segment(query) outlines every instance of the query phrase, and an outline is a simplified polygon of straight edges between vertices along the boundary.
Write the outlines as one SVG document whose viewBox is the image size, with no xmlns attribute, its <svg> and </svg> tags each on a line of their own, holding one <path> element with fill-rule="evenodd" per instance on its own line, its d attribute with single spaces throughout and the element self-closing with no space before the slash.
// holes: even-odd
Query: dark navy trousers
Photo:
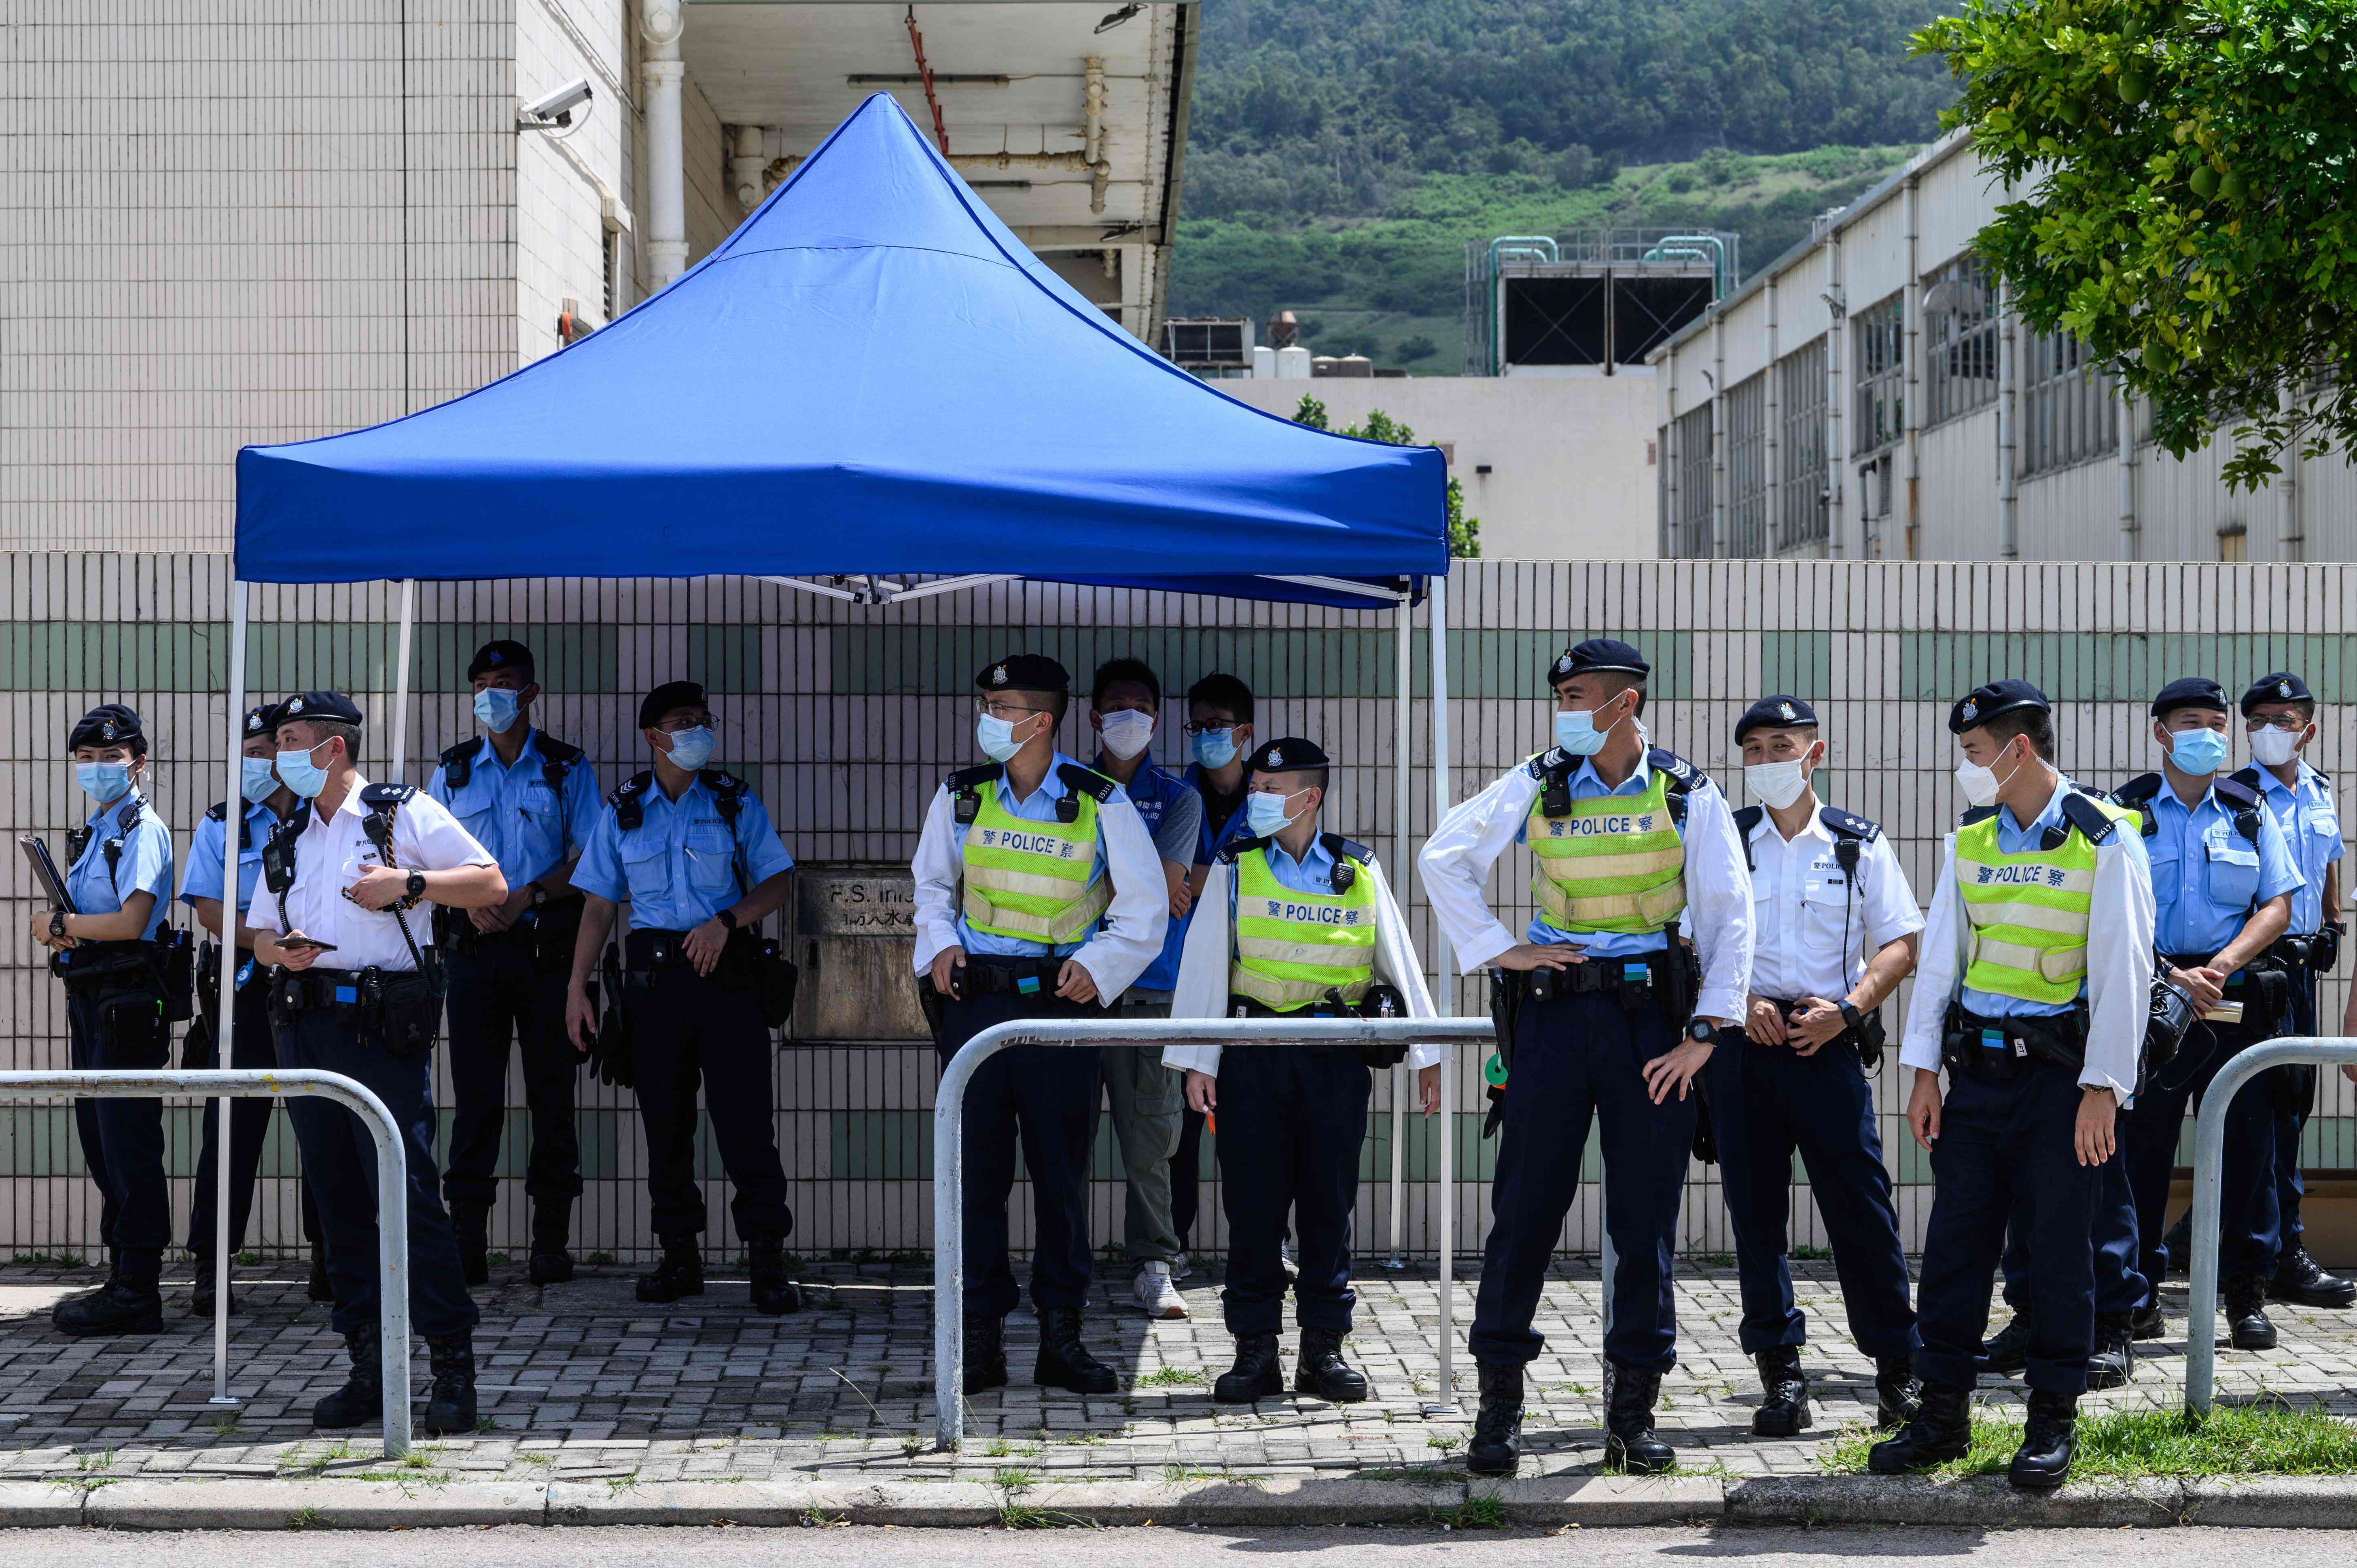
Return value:
<svg viewBox="0 0 2357 1568">
<path fill-rule="evenodd" d="M 1219 1064 L 1215 1144 L 1229 1233 L 1227 1282 L 1222 1299 L 1227 1328 L 1236 1336 L 1279 1333 L 1287 1281 L 1280 1254 L 1289 1219 L 1294 1228 L 1298 1276 L 1293 1283 L 1297 1321 L 1303 1328 L 1349 1332 L 1356 1296 L 1351 1282 L 1352 1221 L 1372 1083 L 1370 1069 L 1353 1050 L 1283 1045 L 1225 1049 Z"/>
<path fill-rule="evenodd" d="M 1032 1187 L 1035 1233 L 1031 1283 L 1032 1305 L 1039 1310 L 1082 1307 L 1093 1274 L 1086 1188 L 1101 1092 L 1100 1051 L 1093 1047 L 1025 1045 L 1000 1051 L 979 1068 L 966 1087 L 963 1110 L 964 1313 L 1003 1318 L 1019 1304 L 1020 1295 L 1009 1259 L 1008 1202 L 1015 1180 L 1017 1144 Z M 1043 994 L 1033 996 L 997 994 L 942 1000 L 940 1053 L 944 1065 L 974 1034 L 1008 1019 L 1086 1017 L 1101 1010 Z"/>
<path fill-rule="evenodd" d="M 2010 1081 L 1970 1072 L 1951 1072 L 1940 1133 L 1931 1156 L 1936 1187 L 1924 1240 L 1917 1301 L 1922 1343 L 1915 1369 L 1926 1381 L 1971 1388 L 1981 1367 L 1994 1280 L 2010 1223 L 2020 1228 L 2028 1243 L 2029 1285 L 2036 1303 L 2026 1381 L 2041 1391 L 2083 1393 L 2093 1339 L 2095 1302 L 2093 1231 L 2103 1173 L 2079 1165 L 2074 1144 L 2075 1122 L 2083 1093 L 2072 1069 L 2035 1057 L 2019 1063 Z"/>
<path fill-rule="evenodd" d="M 1532 1327 L 1548 1267 L 1577 1191 L 1591 1122 L 1599 1127 L 1606 1177 L 1606 1224 L 1618 1255 L 1606 1355 L 1615 1363 L 1638 1370 L 1665 1370 L 1676 1365 L 1672 1264 L 1678 1214 L 1695 1127 L 1697 1099 L 1672 1092 L 1660 1106 L 1651 1102 L 1641 1074 L 1644 1063 L 1674 1048 L 1681 1032 L 1656 1006 L 1631 1012 L 1613 992 L 1523 1003 L 1519 1012 L 1492 1190 L 1493 1224 L 1487 1241 L 1469 1345 L 1477 1360 L 1520 1365 L 1536 1359 L 1545 1340 Z"/>
<path fill-rule="evenodd" d="M 1877 1358 L 1910 1352 L 1918 1344 L 1907 1267 L 1876 1120 L 1872 1090 L 1854 1047 L 1837 1042 L 1804 1058 L 1789 1046 L 1764 1046 L 1727 1029 L 1706 1069 L 1709 1114 L 1735 1244 L 1743 1312 L 1738 1340 L 1747 1354 L 1805 1343 L 1805 1321 L 1795 1302 L 1788 1257 L 1792 1157 L 1798 1152 L 1829 1237 L 1852 1336 L 1861 1351 Z"/>
<path fill-rule="evenodd" d="M 2240 1049 L 2279 1032 L 2274 1027 L 2225 1029 L 2197 1020 L 2169 1066 L 2154 1071 L 2127 1114 L 2126 1149 L 2140 1248 L 2139 1265 L 2155 1298 L 2169 1262 L 2164 1239 L 2167 1205 L 2189 1107 L 2195 1107 L 2218 1072 Z M 2220 1257 L 2221 1280 L 2273 1273 L 2280 1241 L 2276 1153 L 2276 1089 L 2264 1073 L 2243 1085 L 2227 1108 L 2223 1153 Z"/>
<path fill-rule="evenodd" d="M 497 1200 L 497 1167 L 506 1122 L 508 1070 L 511 1040 L 521 1057 L 531 1132 L 525 1192 L 533 1201 L 569 1203 L 582 1193 L 575 1107 L 575 1081 L 582 1058 L 565 1034 L 566 973 L 542 970 L 529 946 L 529 931 L 522 935 L 495 937 L 448 956 L 448 1042 L 454 1112 L 444 1190 L 447 1202 L 490 1207 Z M 766 1028 L 758 1065 L 769 1066 Z"/>
<path fill-rule="evenodd" d="M 2277 1106 L 2275 1121 L 2275 1161 L 2281 1250 L 2287 1252 L 2301 1243 L 2304 1230 L 2300 1211 L 2305 1190 L 2301 1171 L 2303 1132 L 2316 1096 L 2313 1084 L 2296 1107 Z M 2292 988 L 2292 1015 L 2288 1033 L 2301 1037 L 2319 1034 L 2318 976 L 2306 970 L 2296 975 Z M 2290 1073 L 2300 1069 L 2278 1069 L 2277 1073 Z"/>
<path fill-rule="evenodd" d="M 646 985 L 625 985 L 623 1004 L 631 1032 L 635 1091 L 647 1144 L 647 1177 L 652 1230 L 665 1240 L 700 1236 L 708 1226 L 707 1204 L 697 1169 L 699 1089 L 715 1147 L 732 1187 L 731 1216 L 741 1239 L 776 1243 L 791 1235 L 793 1221 L 773 1115 L 775 1055 L 756 990 L 696 974 L 689 965 L 674 964 L 653 970 Z M 546 1189 L 532 1189 L 533 1197 L 554 1196 Z"/>
<path fill-rule="evenodd" d="M 2116 1144 L 2113 1156 L 2102 1169 L 2102 1182 L 2092 1231 L 2097 1313 L 2131 1313 L 2145 1305 L 2152 1291 L 2140 1268 L 2137 1217 L 2129 1178 L 2126 1123 L 2129 1112 L 2121 1112 L 2115 1122 Z M 2003 1260 L 2004 1298 L 2017 1315 L 2030 1310 L 2032 1299 L 2028 1247 L 2020 1225 L 2010 1227 Z"/>
<path fill-rule="evenodd" d="M 148 1098 L 87 1098 L 75 1101 L 77 1130 L 87 1172 L 101 1194 L 101 1239 L 133 1278 L 153 1282 L 164 1250 L 171 1241 L 161 1100 Z M 92 993 L 68 992 L 70 1066 L 82 1070 L 156 1070 L 168 1065 L 168 1031 L 153 994 L 123 993 L 103 1004 Z"/>
<path fill-rule="evenodd" d="M 231 1098 L 230 1251 L 232 1255 L 242 1249 L 273 1106 L 272 1098 L 249 1096 Z M 210 1259 L 218 1234 L 216 1217 L 221 1100 L 203 1101 L 201 1148 L 191 1203 L 188 1249 L 200 1259 Z M 239 1069 L 265 1069 L 277 1065 L 275 1033 L 268 1015 L 267 981 L 256 977 L 236 993 L 231 1067 Z M 208 1069 L 216 1066 L 217 1038 L 212 1032 L 192 1028 L 184 1038 L 182 1066 L 188 1069 Z M 301 1186 L 301 1223 L 305 1240 L 316 1245 L 320 1241 L 319 1223 L 309 1186 Z"/>
</svg>

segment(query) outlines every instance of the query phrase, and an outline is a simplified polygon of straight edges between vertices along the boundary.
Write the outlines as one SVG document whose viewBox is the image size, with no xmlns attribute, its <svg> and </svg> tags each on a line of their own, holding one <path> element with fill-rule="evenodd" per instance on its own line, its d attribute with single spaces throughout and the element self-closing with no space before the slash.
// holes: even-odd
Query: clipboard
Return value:
<svg viewBox="0 0 2357 1568">
<path fill-rule="evenodd" d="M 36 879 L 52 908 L 70 914 L 79 913 L 77 905 L 67 889 L 44 839 L 36 834 L 24 833 L 19 835 L 20 847 L 32 870 Z"/>
</svg>

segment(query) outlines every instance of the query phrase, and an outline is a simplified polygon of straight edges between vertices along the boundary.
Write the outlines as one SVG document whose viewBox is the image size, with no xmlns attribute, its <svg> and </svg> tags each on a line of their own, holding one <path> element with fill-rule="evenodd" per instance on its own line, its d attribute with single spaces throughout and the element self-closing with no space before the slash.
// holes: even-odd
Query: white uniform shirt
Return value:
<svg viewBox="0 0 2357 1568">
<path fill-rule="evenodd" d="M 1228 1015 L 1232 941 L 1234 866 L 1223 860 L 1213 863 L 1202 896 L 1197 900 L 1182 952 L 1170 1015 L 1175 1019 L 1221 1018 Z M 1397 986 L 1405 999 L 1408 1017 L 1435 1017 L 1436 1010 L 1402 913 L 1374 857 L 1362 863 L 1373 894 L 1377 939 L 1372 958 L 1373 978 Z M 1167 1068 L 1217 1075 L 1222 1049 L 1218 1045 L 1167 1046 L 1161 1058 Z M 1418 1069 L 1441 1061 L 1441 1047 L 1422 1041 L 1410 1047 L 1408 1064 Z"/>
<path fill-rule="evenodd" d="M 296 880 L 283 902 L 264 880 L 255 888 L 246 923 L 280 937 L 295 930 L 335 946 L 337 950 L 320 954 L 313 968 L 356 972 L 373 966 L 390 972 L 411 972 L 417 968 L 392 910 L 369 911 L 343 896 L 362 867 L 380 864 L 378 852 L 362 829 L 367 811 L 360 800 L 368 781 L 355 774 L 336 812 L 323 816 L 314 801 L 309 822 L 296 843 Z M 496 864 L 492 855 L 461 827 L 447 808 L 420 790 L 394 811 L 392 841 L 394 862 L 399 868 L 433 871 Z M 431 905 L 422 903 L 404 914 L 412 939 L 422 950 L 431 940 Z"/>
<path fill-rule="evenodd" d="M 1838 1003 L 1857 984 L 1872 951 L 1923 928 L 1924 921 L 1886 834 L 1860 845 L 1856 886 L 1838 863 L 1835 837 L 1815 812 L 1801 832 L 1788 842 L 1764 810 L 1749 840 L 1752 856 L 1754 950 L 1749 989 L 1754 994 L 1791 1003 L 1815 996 Z"/>
</svg>

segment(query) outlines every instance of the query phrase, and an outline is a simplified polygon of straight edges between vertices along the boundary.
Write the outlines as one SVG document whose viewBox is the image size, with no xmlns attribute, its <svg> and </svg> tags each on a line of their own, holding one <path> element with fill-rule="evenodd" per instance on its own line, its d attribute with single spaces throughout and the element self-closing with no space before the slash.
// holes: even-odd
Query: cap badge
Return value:
<svg viewBox="0 0 2357 1568">
<path fill-rule="evenodd" d="M 287 711 L 291 714 L 303 712 L 305 708 L 305 702 L 300 696 L 290 699 L 287 704 Z"/>
<path fill-rule="evenodd" d="M 1968 721 L 1975 719 L 1978 712 L 1976 699 L 1968 698 L 1964 703 L 1962 709 L 1963 717 Z"/>
<path fill-rule="evenodd" d="M 1282 756 L 1281 749 L 1273 746 L 1266 757 L 1266 763 L 1271 766 L 1275 766 L 1281 761 Z"/>
<path fill-rule="evenodd" d="M 486 660 L 487 664 L 497 666 L 502 662 L 502 655 L 495 650 L 487 653 Z"/>
<path fill-rule="evenodd" d="M 992 682 L 996 684 L 1003 684 L 1008 680 L 1006 665 L 1002 664 L 996 667 L 992 673 Z"/>
<path fill-rule="evenodd" d="M 1792 720 L 1796 717 L 1795 708 L 1789 702 L 1779 705 L 1780 716 L 1788 721 Z"/>
<path fill-rule="evenodd" d="M 111 741 L 115 738 L 115 725 L 111 719 L 101 722 L 100 732 L 102 739 Z"/>
<path fill-rule="evenodd" d="M 2278 682 L 2278 691 L 2281 697 L 2287 700 L 2293 696 L 2293 689 L 2289 681 Z"/>
</svg>

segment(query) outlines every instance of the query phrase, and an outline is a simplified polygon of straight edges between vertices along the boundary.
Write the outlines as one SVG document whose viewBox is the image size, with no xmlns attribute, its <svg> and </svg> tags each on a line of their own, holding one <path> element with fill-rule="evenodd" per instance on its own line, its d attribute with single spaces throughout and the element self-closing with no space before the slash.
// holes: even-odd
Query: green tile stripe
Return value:
<svg viewBox="0 0 2357 1568">
<path fill-rule="evenodd" d="M 2342 703 L 2357 698 L 2357 641 L 2341 636 L 2274 634 L 1913 632 L 1900 637 L 1900 696 L 1904 699 L 1949 703 L 1978 683 L 2001 676 L 2029 680 L 2058 701 L 2145 702 L 2169 680 L 2187 675 L 2209 675 L 2236 694 L 2260 675 L 2283 668 L 2301 672 L 2322 703 Z"/>
<path fill-rule="evenodd" d="M 224 689 L 230 631 L 227 623 L 22 622 L 0 626 L 0 692 L 105 691 L 214 693 Z M 520 639 L 534 650 L 543 683 L 565 693 L 610 693 L 619 690 L 620 631 L 612 626 L 425 622 L 413 628 L 412 689 L 425 694 L 468 691 L 466 667 L 477 648 L 496 636 Z M 327 687 L 377 692 L 391 690 L 398 627 L 388 623 L 259 623 L 249 627 L 247 684 L 253 691 Z M 761 674 L 760 627 L 693 628 L 690 671 L 731 692 L 759 693 Z"/>
</svg>

